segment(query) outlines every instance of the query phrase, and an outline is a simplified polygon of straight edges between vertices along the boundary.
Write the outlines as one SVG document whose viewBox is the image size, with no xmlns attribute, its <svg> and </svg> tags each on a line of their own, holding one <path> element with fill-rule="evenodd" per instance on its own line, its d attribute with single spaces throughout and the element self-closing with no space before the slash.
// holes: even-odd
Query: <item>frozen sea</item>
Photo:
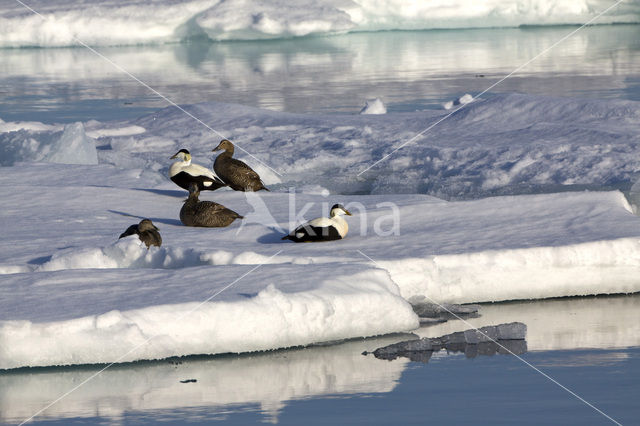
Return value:
<svg viewBox="0 0 640 426">
<path fill-rule="evenodd" d="M 587 20 L 607 2 L 514 2 L 516 9 L 473 10 L 465 1 L 451 2 L 461 19 L 433 15 L 433 9 L 403 10 L 398 2 L 329 2 L 319 10 L 314 2 L 305 3 L 317 20 L 276 1 L 245 4 L 253 19 L 216 2 L 184 1 L 181 9 L 131 0 L 119 7 L 88 1 L 86 14 L 78 14 L 64 2 L 32 2 L 35 9 L 58 14 L 59 23 L 41 26 L 11 1 L 0 2 L 0 23 L 11 29 L 0 35 L 0 188 L 5 245 L 0 248 L 0 423 L 15 424 L 204 424 L 219 423 L 338 424 L 446 423 L 549 424 L 634 424 L 639 417 L 640 337 L 640 223 L 638 219 L 640 162 L 640 31 L 637 2 L 627 2 L 603 24 L 586 27 L 554 47 L 565 36 Z M 253 197 L 225 190 L 201 196 L 242 212 L 248 219 L 223 230 L 184 229 L 176 216 L 185 194 L 166 178 L 170 155 L 188 146 L 197 162 L 211 167 L 211 149 L 223 134 L 247 150 L 236 154 L 257 169 L 272 192 Z M 474 348 L 434 353 L 426 363 L 382 360 L 361 353 L 412 337 L 436 337 L 462 330 L 514 321 L 527 324 L 526 351 L 518 357 Z M 335 201 L 356 211 L 348 238 L 332 246 L 280 244 L 280 236 L 302 219 L 322 214 Z M 436 323 L 420 322 L 409 305 L 425 298 L 438 303 L 479 303 L 479 316 Z M 164 247 L 147 250 L 134 239 L 115 240 L 119 233 L 145 216 L 161 227 Z M 546 49 L 551 49 L 452 116 L 449 102 L 479 94 Z M 132 75 L 183 108 L 179 110 L 133 79 Z M 407 139 L 434 125 L 424 138 L 405 145 Z M 78 45 L 70 34 L 90 43 L 95 52 Z M 358 115 L 368 100 L 374 113 Z M 197 304 L 220 291 L 212 303 Z"/>
</svg>

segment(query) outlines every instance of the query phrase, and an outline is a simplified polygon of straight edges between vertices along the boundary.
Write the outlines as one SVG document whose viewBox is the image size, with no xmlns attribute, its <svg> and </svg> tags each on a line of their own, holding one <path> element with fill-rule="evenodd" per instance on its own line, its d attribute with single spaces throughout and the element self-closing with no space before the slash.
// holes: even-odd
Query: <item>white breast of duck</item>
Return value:
<svg viewBox="0 0 640 426">
<path fill-rule="evenodd" d="M 212 180 L 216 180 L 216 176 L 208 169 L 204 167 L 197 164 L 191 164 L 190 160 L 187 162 L 179 161 L 174 163 L 170 166 L 169 173 L 170 176 L 175 176 L 181 172 L 185 172 L 194 177 L 201 176 L 205 176 L 211 178 Z"/>
<path fill-rule="evenodd" d="M 197 181 L 201 185 L 201 189 L 210 189 L 214 190 L 224 185 L 222 181 L 218 179 L 212 171 L 204 167 L 197 164 L 192 164 L 190 152 L 186 149 L 182 149 L 172 157 L 180 159 L 171 164 L 169 171 L 169 176 L 172 181 L 182 188 L 187 189 L 190 182 Z"/>
<path fill-rule="evenodd" d="M 332 227 L 336 229 L 341 238 L 344 238 L 348 232 L 348 224 L 344 218 L 340 215 L 337 215 L 330 218 L 323 217 L 314 219 L 308 222 L 310 226 L 318 228 L 327 228 Z"/>
<path fill-rule="evenodd" d="M 185 172 L 192 176 L 204 176 L 209 177 L 212 179 L 216 179 L 216 177 L 211 170 L 197 164 L 192 164 L 190 154 L 187 150 L 183 149 L 171 158 L 179 158 L 179 160 L 171 164 L 169 171 L 169 176 L 174 176 L 181 172 Z"/>
</svg>

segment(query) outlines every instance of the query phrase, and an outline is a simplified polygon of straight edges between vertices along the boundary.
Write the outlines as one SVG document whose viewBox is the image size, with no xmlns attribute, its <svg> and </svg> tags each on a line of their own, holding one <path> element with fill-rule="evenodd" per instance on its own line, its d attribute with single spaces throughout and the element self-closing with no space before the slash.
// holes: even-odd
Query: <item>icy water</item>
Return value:
<svg viewBox="0 0 640 426">
<path fill-rule="evenodd" d="M 100 53 L 172 101 L 181 104 L 208 101 L 220 101 L 290 112 L 359 112 L 367 99 L 380 97 L 391 112 L 440 107 L 442 103 L 467 93 L 480 93 L 573 31 L 576 27 L 546 27 L 360 33 L 337 36 L 268 41 L 176 44 L 171 45 L 97 48 Z M 6 121 L 25 120 L 60 122 L 130 118 L 167 106 L 167 102 L 91 51 L 79 48 L 61 48 L 1 49 L 0 54 L 0 118 Z M 608 25 L 584 28 L 495 87 L 489 92 L 521 92 L 559 96 L 640 99 L 640 25 Z"/>
<path fill-rule="evenodd" d="M 527 350 L 520 358 L 503 354 L 479 355 L 470 347 L 463 353 L 436 352 L 426 363 L 412 362 L 404 358 L 389 361 L 379 360 L 361 352 L 410 338 L 404 335 L 350 341 L 332 345 L 235 356 L 197 357 L 113 366 L 46 410 L 35 420 L 36 424 L 243 424 L 262 423 L 295 424 L 422 424 L 434 422 L 452 424 L 613 424 L 603 413 L 622 424 L 636 424 L 639 414 L 637 382 L 640 372 L 640 295 L 626 296 L 574 298 L 481 305 L 480 317 L 467 319 L 467 324 L 455 319 L 439 325 L 420 328 L 416 333 L 421 336 L 434 336 L 475 326 L 520 320 L 528 325 Z M 0 422 L 20 423 L 100 370 L 102 366 L 93 367 L 26 369 L 0 373 Z"/>
</svg>

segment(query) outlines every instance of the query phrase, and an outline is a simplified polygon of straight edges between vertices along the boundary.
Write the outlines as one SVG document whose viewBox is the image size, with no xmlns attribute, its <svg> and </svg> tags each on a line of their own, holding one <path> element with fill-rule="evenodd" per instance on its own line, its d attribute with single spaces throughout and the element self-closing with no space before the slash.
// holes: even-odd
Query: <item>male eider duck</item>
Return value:
<svg viewBox="0 0 640 426">
<path fill-rule="evenodd" d="M 151 220 L 147 219 L 143 219 L 139 224 L 135 224 L 128 227 L 119 237 L 119 239 L 132 235 L 137 235 L 142 242 L 144 242 L 148 249 L 152 245 L 160 247 L 162 243 L 162 239 L 159 233 L 159 229 L 153 224 Z"/>
<path fill-rule="evenodd" d="M 182 188 L 188 190 L 190 183 L 197 183 L 199 190 L 215 190 L 221 187 L 226 186 L 212 171 L 207 168 L 197 164 L 192 164 L 191 159 L 191 154 L 187 149 L 182 149 L 169 159 L 179 158 L 179 160 L 173 163 L 170 167 L 169 172 L 169 176 L 172 181 Z"/>
<path fill-rule="evenodd" d="M 269 191 L 264 185 L 257 173 L 242 161 L 232 158 L 234 151 L 234 145 L 228 140 L 224 139 L 211 151 L 225 150 L 216 159 L 213 167 L 216 174 L 227 184 L 234 190 L 239 191 L 255 191 L 264 190 Z"/>
<path fill-rule="evenodd" d="M 309 242 L 328 241 L 341 239 L 345 237 L 348 231 L 348 225 L 346 220 L 341 216 L 345 214 L 351 216 L 351 213 L 340 204 L 335 204 L 331 209 L 330 214 L 330 218 L 323 217 L 314 219 L 298 227 L 292 232 L 281 239 L 284 240 L 288 239 L 297 242 Z"/>
<path fill-rule="evenodd" d="M 180 219 L 183 224 L 187 226 L 202 227 L 225 227 L 229 225 L 236 219 L 242 219 L 242 216 L 220 204 L 209 201 L 198 201 L 199 191 L 197 184 L 192 183 L 189 188 L 189 196 L 180 211 Z"/>
</svg>

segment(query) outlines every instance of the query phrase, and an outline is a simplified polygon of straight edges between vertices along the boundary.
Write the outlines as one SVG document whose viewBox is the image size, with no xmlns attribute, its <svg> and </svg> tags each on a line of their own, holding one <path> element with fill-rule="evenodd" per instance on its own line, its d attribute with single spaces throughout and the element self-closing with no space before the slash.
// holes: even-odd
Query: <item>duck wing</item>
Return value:
<svg viewBox="0 0 640 426">
<path fill-rule="evenodd" d="M 248 190 L 255 191 L 262 189 L 267 190 L 261 180 L 259 174 L 245 163 L 240 160 L 228 157 L 223 157 L 213 165 L 216 172 L 232 189 L 242 191 Z"/>
<path fill-rule="evenodd" d="M 139 225 L 135 224 L 130 226 L 119 236 L 119 239 L 132 235 L 136 235 L 138 232 L 138 226 Z"/>
<path fill-rule="evenodd" d="M 195 176 L 191 175 L 184 171 L 183 171 L 171 177 L 172 181 L 182 188 L 188 190 L 191 183 L 197 183 L 199 191 L 206 190 L 215 190 L 227 185 L 219 179 L 217 177 L 211 178 L 208 176 L 201 175 Z"/>
<path fill-rule="evenodd" d="M 159 233 L 155 230 L 149 230 L 142 232 L 139 236 L 141 241 L 145 243 L 148 249 L 152 245 L 160 247 L 162 243 L 162 239 Z"/>
</svg>

